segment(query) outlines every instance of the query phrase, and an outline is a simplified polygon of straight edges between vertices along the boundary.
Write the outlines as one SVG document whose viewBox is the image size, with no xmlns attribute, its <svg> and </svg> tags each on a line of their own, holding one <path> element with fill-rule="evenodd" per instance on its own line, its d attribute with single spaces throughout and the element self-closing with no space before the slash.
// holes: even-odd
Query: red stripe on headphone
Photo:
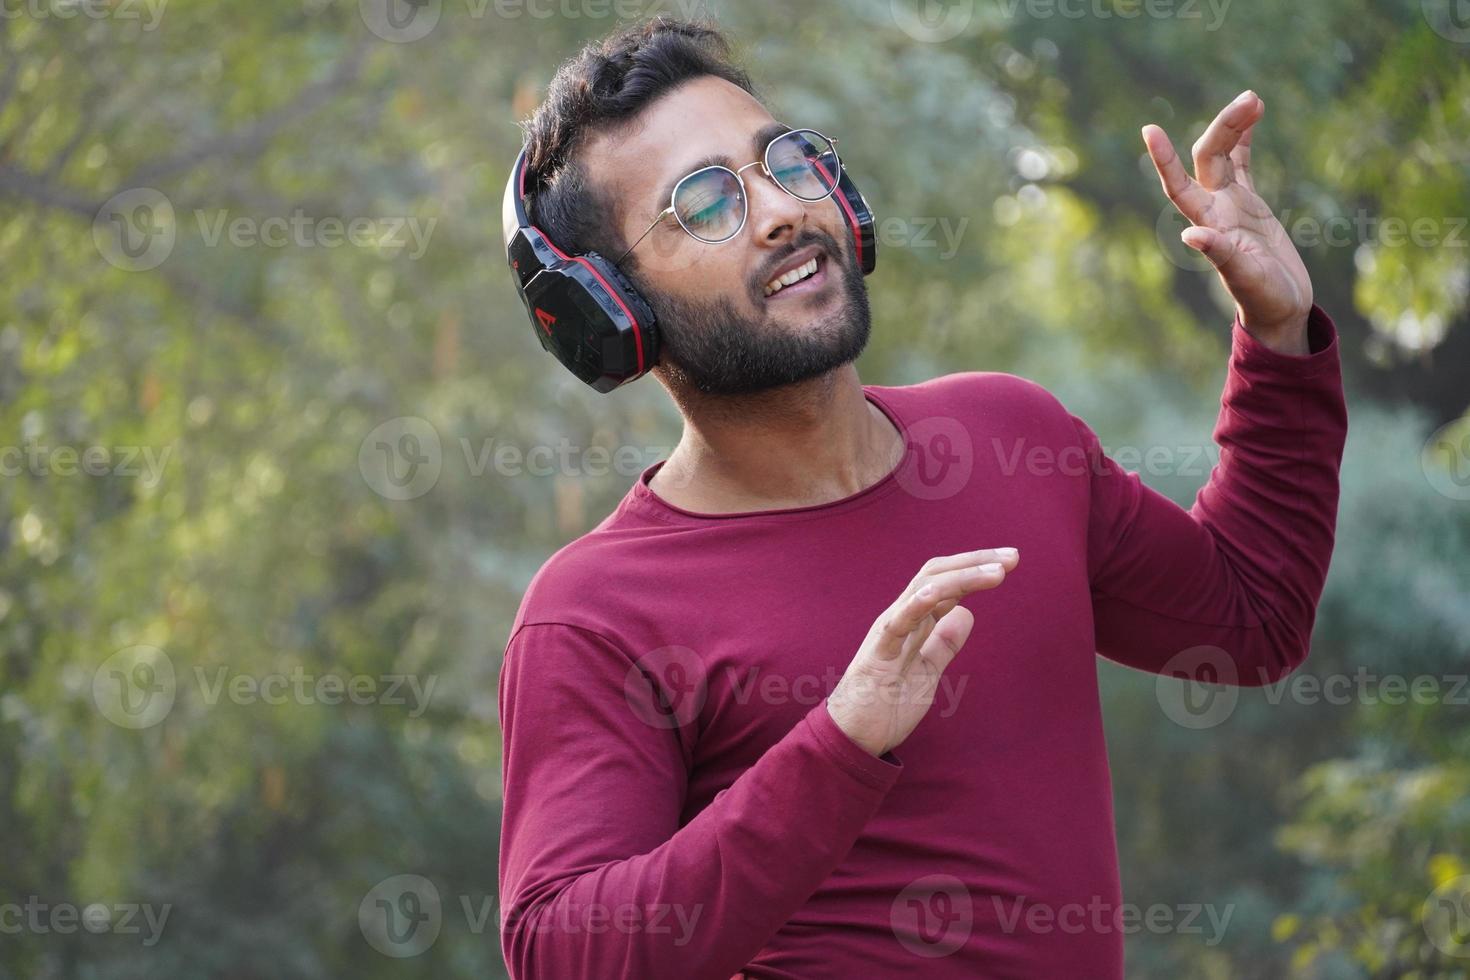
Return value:
<svg viewBox="0 0 1470 980">
<path fill-rule="evenodd" d="M 584 257 L 570 257 L 563 253 L 539 228 L 531 227 L 537 231 L 550 248 L 564 261 L 581 263 L 605 289 L 608 294 L 619 306 L 627 316 L 632 324 L 635 334 L 635 345 L 637 356 L 639 374 L 644 373 L 644 354 L 639 323 L 637 318 L 609 283 L 599 274 L 594 266 Z"/>
<path fill-rule="evenodd" d="M 860 224 L 840 185 L 840 175 L 838 185 L 833 195 L 838 202 L 840 207 L 846 214 L 852 229 L 856 255 L 860 270 L 863 262 L 863 253 L 862 236 Z M 826 175 L 831 178 L 826 167 L 819 161 L 813 161 L 818 168 Z"/>
</svg>

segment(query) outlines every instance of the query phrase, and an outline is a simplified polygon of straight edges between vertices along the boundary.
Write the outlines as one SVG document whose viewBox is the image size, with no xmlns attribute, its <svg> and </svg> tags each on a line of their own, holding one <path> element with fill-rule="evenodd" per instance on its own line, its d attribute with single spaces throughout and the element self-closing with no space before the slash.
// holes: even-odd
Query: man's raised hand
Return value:
<svg viewBox="0 0 1470 980">
<path fill-rule="evenodd" d="M 1264 116 L 1264 101 L 1248 89 L 1220 112 L 1192 148 L 1195 178 L 1188 176 L 1164 129 L 1152 124 L 1144 126 L 1141 133 L 1167 196 L 1193 226 L 1182 233 L 1183 242 L 1207 256 L 1236 303 L 1244 329 L 1275 350 L 1292 354 L 1307 354 L 1306 321 L 1314 299 L 1307 269 L 1281 224 L 1255 190 L 1250 169 L 1250 149 L 1253 126 Z"/>
</svg>

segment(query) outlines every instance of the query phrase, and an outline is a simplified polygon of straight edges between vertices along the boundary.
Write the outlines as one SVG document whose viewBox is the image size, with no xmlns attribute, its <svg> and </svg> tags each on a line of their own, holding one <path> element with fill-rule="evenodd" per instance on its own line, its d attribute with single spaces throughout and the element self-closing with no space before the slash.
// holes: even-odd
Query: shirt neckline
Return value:
<svg viewBox="0 0 1470 980">
<path fill-rule="evenodd" d="M 643 513 L 665 522 L 705 524 L 726 521 L 774 520 L 778 521 L 818 519 L 865 505 L 888 495 L 899 485 L 898 475 L 909 459 L 906 451 L 895 466 L 876 482 L 850 495 L 828 502 L 795 507 L 724 513 L 706 513 L 687 510 L 665 500 L 650 488 L 649 481 L 667 460 L 655 462 L 643 470 L 629 493 L 627 503 Z M 878 386 L 863 385 L 865 400 L 875 405 L 895 426 L 904 445 L 908 444 L 909 428 L 902 417 L 882 395 Z"/>
</svg>

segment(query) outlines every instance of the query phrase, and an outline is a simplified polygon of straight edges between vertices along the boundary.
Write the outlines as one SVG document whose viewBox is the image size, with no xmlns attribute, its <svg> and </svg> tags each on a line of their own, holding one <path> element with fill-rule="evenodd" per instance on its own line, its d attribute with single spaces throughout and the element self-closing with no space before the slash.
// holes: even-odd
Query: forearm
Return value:
<svg viewBox="0 0 1470 980">
<path fill-rule="evenodd" d="M 656 750 L 646 755 L 652 732 L 621 704 L 600 713 L 581 711 L 583 725 L 552 717 L 533 706 L 558 703 L 532 687 L 554 682 L 556 667 L 542 662 L 520 687 L 506 723 L 506 802 L 502 846 L 503 949 L 512 976 L 522 978 L 633 976 L 644 978 L 727 978 L 744 967 L 841 861 L 902 770 L 898 764 L 873 757 L 846 738 L 820 704 L 685 826 L 676 827 L 688 776 L 681 764 Z M 642 727 L 622 733 L 605 731 L 608 722 Z"/>
<path fill-rule="evenodd" d="M 1094 602 L 1100 653 L 1142 669 L 1162 671 L 1177 654 L 1204 645 L 1224 651 L 1234 675 L 1223 680 L 1250 686 L 1270 683 L 1294 669 L 1305 656 L 1333 545 L 1338 499 L 1338 471 L 1347 426 L 1334 329 L 1325 313 L 1314 307 L 1309 322 L 1310 353 L 1300 357 L 1269 349 L 1238 325 L 1233 328 L 1232 357 L 1215 432 L 1221 459 L 1187 513 L 1138 484 L 1136 475 L 1107 475 L 1101 480 L 1131 480 L 1135 488 L 1126 494 L 1103 488 L 1099 494 L 1114 511 L 1129 505 L 1132 511 L 1124 521 L 1105 513 L 1099 519 L 1108 530 L 1096 545 L 1103 552 L 1094 579 Z"/>
</svg>

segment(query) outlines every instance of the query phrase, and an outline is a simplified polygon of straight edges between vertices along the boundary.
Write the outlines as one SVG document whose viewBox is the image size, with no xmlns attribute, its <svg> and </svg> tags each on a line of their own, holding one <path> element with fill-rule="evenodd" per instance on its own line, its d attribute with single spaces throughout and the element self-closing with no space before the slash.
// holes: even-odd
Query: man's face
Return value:
<svg viewBox="0 0 1470 980">
<path fill-rule="evenodd" d="M 866 293 L 849 228 L 834 196 L 814 204 L 797 200 L 772 182 L 757 165 L 741 172 L 749 205 L 746 224 L 734 238 L 716 246 L 695 240 L 671 214 L 649 233 L 621 265 L 657 316 L 662 344 L 660 362 L 674 380 L 711 394 L 741 394 L 806 380 L 854 360 L 866 344 L 871 323 Z M 602 136 L 590 142 L 583 161 L 616 203 L 616 218 L 623 241 L 632 244 L 668 205 L 674 185 L 687 174 L 715 162 L 735 170 L 761 158 L 770 139 L 785 130 L 750 94 L 721 79 L 702 77 L 679 86 L 642 113 L 631 131 Z M 815 257 L 818 264 L 816 275 L 766 296 L 767 283 Z"/>
</svg>

